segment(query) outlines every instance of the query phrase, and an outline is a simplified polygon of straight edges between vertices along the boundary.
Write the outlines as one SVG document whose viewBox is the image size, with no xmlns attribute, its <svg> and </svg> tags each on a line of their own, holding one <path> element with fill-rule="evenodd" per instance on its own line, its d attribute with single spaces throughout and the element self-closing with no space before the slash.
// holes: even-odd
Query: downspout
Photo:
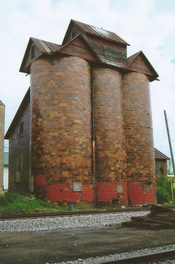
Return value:
<svg viewBox="0 0 175 264">
<path fill-rule="evenodd" d="M 95 137 L 94 120 L 94 94 L 93 81 L 92 64 L 91 65 L 91 103 L 92 119 L 92 169 L 93 181 L 94 197 L 94 201 L 93 206 L 95 209 L 96 201 L 96 159 L 95 159 L 96 157 L 95 153 L 96 145 Z"/>
</svg>

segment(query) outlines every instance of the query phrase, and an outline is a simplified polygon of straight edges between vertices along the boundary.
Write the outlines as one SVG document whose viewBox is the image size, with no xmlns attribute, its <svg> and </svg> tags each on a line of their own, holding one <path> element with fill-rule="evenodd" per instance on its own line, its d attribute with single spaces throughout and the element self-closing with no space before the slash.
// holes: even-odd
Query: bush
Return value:
<svg viewBox="0 0 175 264">
<path fill-rule="evenodd" d="M 171 200 L 171 184 L 170 179 L 164 176 L 161 176 L 158 183 L 157 188 L 157 202 L 161 204 L 166 202 L 170 202 Z"/>
</svg>

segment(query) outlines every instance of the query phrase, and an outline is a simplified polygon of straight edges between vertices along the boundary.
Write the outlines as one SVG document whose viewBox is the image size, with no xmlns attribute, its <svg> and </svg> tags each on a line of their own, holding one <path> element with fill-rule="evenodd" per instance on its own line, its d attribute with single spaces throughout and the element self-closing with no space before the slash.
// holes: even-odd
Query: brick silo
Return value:
<svg viewBox="0 0 175 264">
<path fill-rule="evenodd" d="M 45 197 L 53 202 L 77 202 L 81 201 L 92 202 L 93 198 L 92 158 L 91 131 L 91 76 L 89 63 L 85 60 L 81 58 L 64 56 L 49 59 L 49 57 L 41 58 L 32 63 L 31 68 L 31 90 L 32 112 L 32 171 L 34 178 L 35 191 L 40 194 L 40 197 Z"/>
<path fill-rule="evenodd" d="M 92 84 L 94 95 L 94 131 L 96 142 L 96 175 L 97 197 L 98 203 L 110 203 L 116 201 L 118 198 L 118 203 L 123 204 L 127 204 L 127 181 L 125 172 L 126 164 L 126 157 L 124 147 L 124 142 L 122 118 L 121 79 L 121 75 L 118 70 L 110 68 L 95 67 L 92 72 Z"/>
<path fill-rule="evenodd" d="M 155 186 L 155 169 L 153 147 L 153 134 L 151 112 L 150 100 L 149 79 L 145 74 L 137 72 L 129 72 L 131 73 L 124 74 L 122 87 L 123 93 L 123 114 L 124 118 L 125 138 L 126 149 L 127 159 L 127 170 L 128 188 L 129 202 L 134 205 L 141 204 L 156 203 Z"/>
</svg>

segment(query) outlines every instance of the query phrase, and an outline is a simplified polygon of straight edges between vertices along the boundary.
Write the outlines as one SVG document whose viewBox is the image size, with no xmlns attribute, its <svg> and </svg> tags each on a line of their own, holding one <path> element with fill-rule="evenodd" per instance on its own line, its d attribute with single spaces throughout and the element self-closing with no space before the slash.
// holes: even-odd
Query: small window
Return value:
<svg viewBox="0 0 175 264">
<path fill-rule="evenodd" d="M 37 55 L 37 50 L 34 44 L 31 46 L 31 59 L 34 59 Z"/>
<path fill-rule="evenodd" d="M 20 124 L 20 137 L 23 137 L 24 131 L 24 125 L 22 121 Z"/>
<path fill-rule="evenodd" d="M 164 176 L 164 170 L 162 165 L 160 164 L 156 164 L 156 176 L 159 177 Z"/>
</svg>

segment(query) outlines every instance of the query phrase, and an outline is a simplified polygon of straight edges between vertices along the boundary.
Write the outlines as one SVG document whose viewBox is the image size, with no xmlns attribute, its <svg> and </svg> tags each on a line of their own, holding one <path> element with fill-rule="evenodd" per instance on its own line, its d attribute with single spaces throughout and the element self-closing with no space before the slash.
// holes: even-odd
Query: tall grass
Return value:
<svg viewBox="0 0 175 264">
<path fill-rule="evenodd" d="M 38 199 L 29 199 L 31 198 L 17 193 L 7 192 L 6 192 L 4 196 L 0 196 L 0 210 L 12 210 L 21 211 L 32 212 L 38 209 L 38 210 L 42 209 L 49 210 L 58 209 L 58 206 Z"/>
</svg>

